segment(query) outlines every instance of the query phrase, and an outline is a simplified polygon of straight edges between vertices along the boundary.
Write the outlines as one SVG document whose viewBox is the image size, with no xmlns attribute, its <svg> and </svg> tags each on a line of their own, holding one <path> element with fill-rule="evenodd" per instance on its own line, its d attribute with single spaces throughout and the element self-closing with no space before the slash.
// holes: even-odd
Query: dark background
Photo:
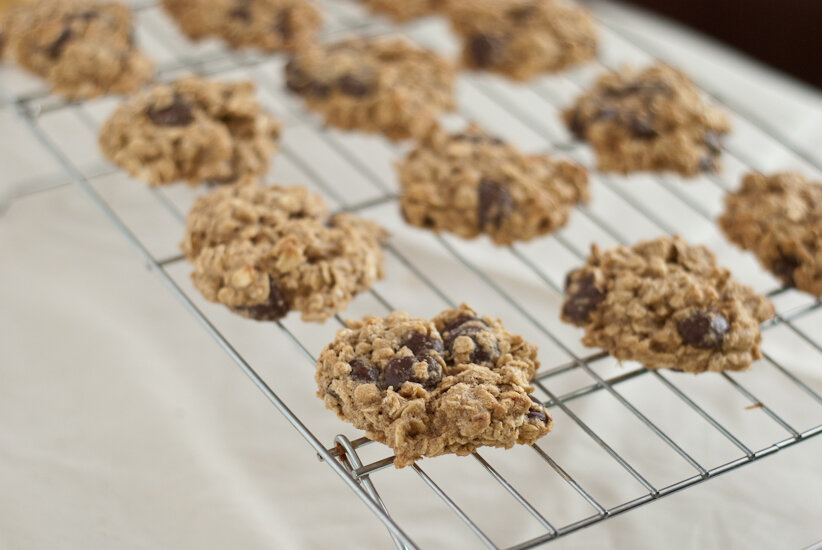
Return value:
<svg viewBox="0 0 822 550">
<path fill-rule="evenodd" d="M 822 88 L 822 0 L 624 0 L 631 3 L 672 18 L 697 29 L 817 87 Z"/>
</svg>

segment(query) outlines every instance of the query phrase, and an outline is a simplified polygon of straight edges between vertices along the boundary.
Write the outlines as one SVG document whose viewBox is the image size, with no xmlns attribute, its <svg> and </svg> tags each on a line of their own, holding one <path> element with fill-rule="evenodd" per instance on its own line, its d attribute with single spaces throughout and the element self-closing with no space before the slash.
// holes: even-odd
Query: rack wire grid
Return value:
<svg viewBox="0 0 822 550">
<path fill-rule="evenodd" d="M 186 308 L 302 436 L 316 453 L 386 526 L 397 548 L 416 548 L 424 537 L 412 520 L 392 516 L 391 498 L 415 499 L 413 506 L 443 506 L 476 545 L 522 549 L 540 545 L 751 463 L 822 432 L 822 391 L 785 362 L 785 346 L 768 345 L 775 333 L 812 368 L 822 365 L 820 301 L 790 288 L 775 287 L 775 280 L 756 266 L 755 259 L 724 242 L 712 221 L 722 209 L 722 197 L 746 171 L 767 169 L 757 151 L 775 152 L 786 163 L 817 177 L 822 162 L 749 111 L 724 99 L 702 82 L 704 90 L 729 111 L 735 128 L 724 146 L 724 171 L 685 182 L 672 175 L 637 175 L 629 181 L 591 171 L 592 203 L 577 207 L 569 226 L 545 238 L 498 249 L 482 238 L 471 242 L 405 227 L 398 216 L 396 183 L 391 164 L 408 149 L 374 136 L 328 130 L 283 89 L 281 57 L 229 51 L 216 42 L 186 42 L 156 4 L 134 4 L 141 47 L 159 63 L 158 80 L 167 81 L 191 72 L 211 77 L 254 80 L 264 105 L 284 121 L 284 141 L 267 181 L 303 184 L 325 196 L 335 207 L 378 220 L 395 235 L 386 248 L 389 277 L 356 299 L 345 315 L 382 314 L 399 308 L 426 316 L 464 300 L 485 312 L 503 317 L 508 327 L 539 344 L 542 367 L 534 380 L 537 394 L 556 418 L 556 431 L 532 446 L 508 450 L 484 449 L 469 458 L 440 457 L 409 468 L 418 477 L 399 482 L 389 449 L 364 438 L 326 412 L 323 423 L 310 428 L 274 389 L 273 370 L 243 355 L 237 333 L 256 329 L 217 305 L 206 303 L 188 282 L 189 269 L 177 248 L 188 207 L 205 189 L 181 185 L 152 188 L 135 181 L 102 159 L 95 144 L 99 126 L 120 100 L 109 98 L 73 103 L 49 94 L 43 83 L 20 74 L 9 80 L 1 109 L 13 109 L 69 177 L 91 197 Z M 608 246 L 675 232 L 710 245 L 741 280 L 766 293 L 776 303 L 777 315 L 763 325 L 765 357 L 749 372 L 694 375 L 645 369 L 634 363 L 619 365 L 605 353 L 582 349 L 578 330 L 557 321 L 565 273 L 583 262 L 590 242 Z M 460 74 L 458 86 L 459 114 L 448 116 L 445 125 L 474 120 L 527 150 L 559 152 L 592 166 L 591 151 L 573 140 L 559 122 L 558 111 L 601 73 L 626 64 L 644 65 L 654 59 L 653 49 L 627 29 L 600 17 L 602 46 L 599 62 L 522 86 L 488 75 Z M 325 40 L 353 33 L 380 34 L 399 33 L 420 44 L 452 56 L 457 46 L 442 20 L 428 18 L 399 27 L 367 15 L 355 3 L 325 0 Z M 291 316 L 277 323 L 281 347 L 288 341 L 304 356 L 308 385 L 318 352 L 344 322 L 340 316 L 323 326 L 301 323 Z M 477 509 L 491 505 L 518 519 L 515 533 L 477 520 Z M 483 483 L 491 497 L 485 503 L 459 497 L 464 483 Z M 647 439 L 642 453 L 624 449 L 624 434 Z M 574 471 L 581 453 L 598 467 Z M 38 181 L 33 189 L 49 188 L 55 181 Z M 440 465 L 463 461 L 443 475 Z M 420 482 L 431 491 L 416 490 Z"/>
</svg>

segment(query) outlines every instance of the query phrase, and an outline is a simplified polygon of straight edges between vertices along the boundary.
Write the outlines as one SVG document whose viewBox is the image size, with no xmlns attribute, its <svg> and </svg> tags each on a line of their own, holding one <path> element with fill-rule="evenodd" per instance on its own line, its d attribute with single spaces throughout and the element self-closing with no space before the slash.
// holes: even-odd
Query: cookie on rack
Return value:
<svg viewBox="0 0 822 550">
<path fill-rule="evenodd" d="M 405 22 L 420 17 L 436 13 L 440 10 L 445 0 L 361 0 L 372 12 L 386 15 L 397 22 Z"/>
<path fill-rule="evenodd" d="M 447 9 L 453 28 L 462 40 L 462 62 L 467 68 L 497 72 L 518 80 L 528 80 L 542 73 L 560 71 L 572 66 L 595 58 L 597 50 L 597 36 L 594 22 L 590 14 L 584 9 L 561 0 L 462 0 L 449 3 Z"/>
<path fill-rule="evenodd" d="M 722 111 L 706 102 L 699 90 L 687 75 L 666 65 L 657 64 L 640 71 L 629 68 L 602 76 L 592 89 L 577 100 L 576 104 L 562 114 L 572 133 L 579 139 L 588 141 L 596 152 L 599 170 L 623 173 L 639 171 L 672 171 L 692 177 L 704 172 L 713 172 L 719 169 L 720 141 L 722 136 L 730 131 L 729 122 Z"/>
<path fill-rule="evenodd" d="M 92 0 L 41 0 L 13 8 L 6 13 L 1 21 L 0 54 L 13 60 L 22 67 L 48 80 L 54 91 L 72 99 L 86 99 L 110 93 L 124 94 L 134 91 L 152 79 L 154 64 L 135 48 L 131 9 L 119 3 L 103 3 Z"/>
<path fill-rule="evenodd" d="M 517 240 L 527 240 L 553 231 L 565 224 L 574 205 L 589 200 L 587 171 L 575 163 L 553 159 L 547 155 L 525 155 L 515 147 L 485 132 L 478 125 L 471 125 L 462 132 L 451 134 L 436 129 L 397 166 L 402 192 L 400 203 L 403 216 L 412 225 L 437 231 L 448 231 L 465 238 L 473 238 L 485 232 L 497 244 L 509 244 Z"/>
<path fill-rule="evenodd" d="M 188 77 L 169 84 L 160 84 L 131 98 L 114 112 L 101 128 L 100 143 L 105 156 L 126 170 L 132 175 L 152 185 L 165 184 L 181 180 L 194 184 L 205 181 L 230 182 L 248 175 L 260 175 L 267 171 L 271 158 L 276 151 L 280 133 L 280 123 L 263 109 L 256 98 L 254 85 L 250 82 L 211 82 L 198 77 Z"/>
<path fill-rule="evenodd" d="M 739 190 L 726 196 L 726 211 L 719 219 L 719 224 L 729 239 L 741 247 L 754 252 L 762 264 L 785 284 L 817 296 L 822 296 L 822 184 L 810 181 L 799 173 L 780 173 L 770 176 L 756 173 L 746 175 Z"/>
<path fill-rule="evenodd" d="M 748 287 L 733 280 L 728 270 L 717 266 L 713 253 L 703 246 L 690 246 L 678 237 L 664 237 L 630 246 L 619 246 L 603 252 L 594 244 L 586 265 L 568 274 L 562 316 L 563 321 L 585 328 L 583 345 L 604 348 L 616 359 L 636 361 L 651 369 L 668 368 L 692 373 L 747 370 L 761 355 L 759 325 L 773 316 L 774 310 L 771 303 Z"/>
<path fill-rule="evenodd" d="M 321 11 L 309 0 L 163 0 L 162 5 L 175 20 L 186 35 L 193 40 L 214 37 L 222 38 L 230 47 L 237 49 L 255 47 L 265 52 L 290 51 L 312 41 L 322 25 Z"/>
<path fill-rule="evenodd" d="M 304 321 L 323 321 L 346 308 L 355 295 L 368 289 L 384 275 L 384 257 L 380 245 L 387 240 L 388 234 L 375 223 L 346 213 L 329 216 L 327 205 L 320 196 L 310 193 L 303 187 L 260 186 L 253 178 L 246 178 L 235 185 L 219 187 L 196 200 L 188 216 L 182 248 L 186 258 L 196 266 L 192 276 L 193 283 L 209 301 L 223 304 L 241 315 L 258 320 L 278 320 L 292 310 L 300 311 Z"/>
<path fill-rule="evenodd" d="M 539 365 L 536 346 L 507 331 L 498 319 L 481 316 L 464 304 L 459 308 L 444 311 L 431 320 L 412 317 L 403 312 L 395 312 L 383 318 L 371 316 L 350 322 L 321 353 L 317 363 L 318 397 L 342 419 L 365 431 L 368 438 L 387 444 L 395 451 L 395 467 L 409 466 L 417 459 L 452 453 L 466 456 L 482 446 L 511 448 L 514 444 L 531 444 L 552 430 L 553 421 L 547 410 L 533 395 L 529 384 Z"/>
<path fill-rule="evenodd" d="M 323 115 L 327 124 L 343 129 L 382 133 L 394 140 L 423 136 L 435 123 L 439 114 L 454 107 L 453 94 L 454 73 L 451 64 L 432 52 L 414 46 L 402 39 L 388 38 L 355 38 L 328 45 L 314 45 L 300 51 L 291 58 L 285 69 L 287 87 L 302 97 L 309 108 Z"/>
</svg>

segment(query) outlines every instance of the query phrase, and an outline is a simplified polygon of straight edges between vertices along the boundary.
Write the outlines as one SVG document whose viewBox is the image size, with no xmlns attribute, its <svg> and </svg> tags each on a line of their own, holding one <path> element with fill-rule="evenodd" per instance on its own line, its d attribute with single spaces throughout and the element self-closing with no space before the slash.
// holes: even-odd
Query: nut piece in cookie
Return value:
<svg viewBox="0 0 822 550">
<path fill-rule="evenodd" d="M 71 99 L 86 99 L 110 93 L 123 94 L 132 92 L 151 80 L 154 68 L 153 63 L 136 49 L 134 41 L 131 9 L 120 3 L 103 3 L 91 0 L 41 0 L 28 4 L 24 4 L 8 11 L 0 22 L 2 29 L 0 54 L 7 56 L 22 67 L 48 80 L 54 92 L 61 93 Z"/>
<path fill-rule="evenodd" d="M 316 45 L 308 47 L 295 54 L 285 67 L 286 84 L 289 90 L 302 96 L 309 108 L 323 115 L 327 124 L 347 130 L 382 133 L 393 140 L 424 136 L 435 123 L 440 113 L 453 108 L 453 68 L 448 62 L 431 52 L 416 47 L 401 39 L 387 38 L 355 38 L 329 45 Z"/>
<path fill-rule="evenodd" d="M 438 12 L 446 0 L 361 0 L 372 12 L 386 15 L 397 22 L 403 22 Z"/>
<path fill-rule="evenodd" d="M 464 456 L 483 446 L 511 448 L 514 444 L 531 444 L 553 429 L 553 420 L 545 407 L 533 397 L 529 384 L 539 365 L 536 346 L 507 331 L 498 319 L 479 315 L 464 304 L 459 308 L 444 311 L 431 320 L 412 317 L 403 312 L 395 312 L 386 317 L 369 317 L 349 323 L 322 352 L 317 363 L 318 396 L 342 419 L 365 431 L 368 438 L 390 445 L 395 453 L 394 465 L 399 468 L 410 465 L 417 459 L 452 453 Z"/>
<path fill-rule="evenodd" d="M 355 295 L 368 289 L 384 275 L 384 258 L 380 246 L 387 238 L 387 233 L 376 224 L 346 213 L 329 216 L 327 207 L 322 198 L 300 187 L 260 186 L 251 178 L 230 186 L 220 187 L 197 199 L 188 216 L 183 250 L 186 258 L 196 266 L 192 276 L 193 283 L 209 301 L 221 303 L 243 316 L 259 320 L 278 320 L 292 310 L 300 311 L 304 321 L 323 321 L 346 308 Z"/>
<path fill-rule="evenodd" d="M 276 151 L 280 133 L 280 122 L 263 110 L 254 93 L 254 85 L 250 82 L 229 83 L 211 82 L 192 76 L 169 84 L 162 84 L 136 95 L 120 106 L 101 128 L 100 145 L 106 157 L 126 170 L 132 175 L 152 185 L 166 184 L 181 180 L 194 184 L 206 181 L 229 182 L 248 175 L 261 175 L 267 171 L 271 158 Z"/>
<path fill-rule="evenodd" d="M 597 38 L 593 18 L 586 10 L 559 0 L 458 0 L 450 3 L 446 9 L 455 31 L 463 41 L 462 64 L 471 69 L 494 71 L 518 80 L 527 80 L 546 72 L 557 72 L 579 63 L 594 59 L 597 48 Z"/>
<path fill-rule="evenodd" d="M 746 175 L 739 190 L 726 196 L 726 211 L 719 219 L 719 224 L 728 238 L 740 247 L 754 252 L 762 264 L 787 286 L 795 287 L 818 297 L 822 295 L 822 184 L 809 181 L 799 173 L 781 173 L 770 176 L 754 173 Z"/>
<path fill-rule="evenodd" d="M 575 163 L 553 159 L 546 155 L 525 155 L 516 148 L 472 125 L 457 134 L 446 134 L 438 130 L 434 131 L 398 165 L 402 195 L 400 203 L 403 216 L 412 225 L 437 231 L 450 231 L 464 238 L 473 238 L 485 232 L 496 244 L 509 244 L 517 240 L 527 240 L 553 231 L 566 224 L 574 204 L 589 201 L 587 171 Z"/>
<path fill-rule="evenodd" d="M 651 369 L 668 368 L 695 373 L 708 371 L 747 370 L 761 355 L 759 325 L 774 315 L 772 303 L 748 287 L 733 281 L 728 270 L 717 266 L 714 255 L 705 247 L 688 245 L 678 237 L 664 237 L 640 243 L 633 247 L 620 246 L 602 252 L 595 244 L 585 266 L 569 273 L 566 282 L 566 292 L 561 319 L 586 329 L 582 342 L 587 346 L 603 348 L 619 360 L 637 361 Z"/>
<path fill-rule="evenodd" d="M 574 105 L 563 113 L 566 124 L 577 138 L 589 142 L 597 154 L 599 170 L 623 173 L 639 171 L 674 171 L 686 176 L 695 176 L 703 172 L 713 172 L 719 169 L 720 137 L 730 131 L 728 120 L 721 111 L 705 102 L 699 90 L 686 74 L 662 64 L 652 66 L 640 72 L 628 69 L 601 77 L 592 90 L 580 97 Z"/>
<path fill-rule="evenodd" d="M 165 9 L 176 21 L 184 33 L 194 41 L 213 36 L 222 38 L 234 49 L 254 47 L 266 52 L 292 51 L 312 41 L 322 24 L 321 11 L 310 0 L 163 0 L 162 4 Z"/>
</svg>

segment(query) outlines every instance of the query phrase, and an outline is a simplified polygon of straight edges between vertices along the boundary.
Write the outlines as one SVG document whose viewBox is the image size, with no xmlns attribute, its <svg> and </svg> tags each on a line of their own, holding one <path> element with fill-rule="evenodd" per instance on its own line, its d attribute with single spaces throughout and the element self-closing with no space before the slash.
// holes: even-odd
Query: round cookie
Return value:
<svg viewBox="0 0 822 550">
<path fill-rule="evenodd" d="M 361 0 L 372 12 L 386 15 L 397 22 L 404 22 L 416 18 L 432 14 L 438 12 L 446 0 Z"/>
<path fill-rule="evenodd" d="M 797 288 L 816 296 L 822 296 L 822 184 L 811 182 L 799 173 L 780 173 L 769 177 L 757 172 L 746 175 L 739 190 L 726 196 L 726 211 L 719 219 L 719 224 L 729 239 L 742 248 L 753 251 L 763 265 L 788 286 Z"/>
<path fill-rule="evenodd" d="M 196 40 L 214 36 L 223 39 L 234 49 L 255 47 L 267 52 L 290 51 L 313 40 L 322 24 L 322 15 L 318 8 L 309 0 L 163 0 L 162 5 L 189 38 Z"/>
<path fill-rule="evenodd" d="M 666 65 L 657 64 L 639 72 L 629 68 L 617 73 L 612 73 L 602 76 L 592 90 L 580 97 L 574 105 L 562 114 L 572 133 L 579 139 L 588 141 L 596 152 L 599 170 L 625 173 L 640 171 L 674 171 L 686 176 L 695 176 L 702 172 L 712 172 L 719 169 L 720 137 L 730 131 L 728 120 L 721 111 L 705 102 L 699 90 L 687 75 Z"/>
<path fill-rule="evenodd" d="M 680 237 L 664 237 L 640 243 L 633 247 L 619 246 L 603 252 L 595 244 L 585 266 L 570 273 L 566 281 L 566 297 L 562 310 L 562 320 L 586 328 L 582 342 L 587 346 L 604 348 L 616 359 L 636 361 L 651 369 L 668 368 L 695 373 L 708 371 L 745 370 L 761 356 L 759 324 L 774 316 L 772 303 L 748 287 L 733 281 L 728 270 L 717 266 L 714 255 L 704 246 L 688 246 Z"/>
<path fill-rule="evenodd" d="M 322 198 L 300 187 L 261 186 L 249 178 L 232 186 L 220 187 L 197 199 L 188 216 L 182 248 L 186 257 L 195 267 L 192 277 L 194 284 L 209 301 L 222 303 L 237 313 L 258 320 L 277 320 L 292 310 L 300 310 L 304 321 L 324 321 L 335 313 L 344 309 L 357 293 L 367 290 L 384 275 L 384 258 L 380 246 L 389 235 L 376 224 L 346 213 L 329 216 L 327 207 Z"/>
<path fill-rule="evenodd" d="M 555 230 L 566 223 L 574 203 L 589 201 L 587 170 L 574 163 L 554 160 L 546 155 L 524 155 L 514 147 L 486 133 L 475 124 L 454 135 L 435 130 L 398 165 L 402 194 L 400 203 L 402 214 L 409 224 L 438 231 L 450 231 L 464 238 L 472 238 L 486 232 L 496 244 L 509 244 L 517 240 L 527 240 Z"/>
<path fill-rule="evenodd" d="M 280 123 L 264 111 L 254 95 L 254 85 L 250 82 L 229 83 L 211 82 L 191 76 L 169 84 L 162 84 L 138 94 L 120 106 L 101 128 L 100 145 L 107 158 L 125 169 L 132 175 L 152 185 L 164 184 L 182 180 L 194 184 L 205 181 L 229 182 L 248 175 L 261 175 L 267 171 L 271 156 L 276 152 L 280 131 Z"/>
<path fill-rule="evenodd" d="M 298 52 L 287 64 L 285 70 L 287 87 L 304 98 L 307 106 L 323 115 L 327 124 L 347 130 L 359 130 L 367 132 L 380 132 L 394 140 L 423 136 L 435 123 L 440 113 L 453 108 L 453 68 L 448 62 L 431 52 L 416 47 L 401 39 L 381 38 L 355 38 L 329 45 L 314 45 Z"/>
<path fill-rule="evenodd" d="M 384 318 L 370 316 L 358 321 L 351 321 L 322 352 L 317 363 L 318 397 L 342 419 L 365 431 L 368 438 L 387 444 L 395 451 L 395 467 L 409 466 L 417 459 L 451 453 L 466 456 L 482 446 L 511 448 L 514 444 L 532 444 L 552 429 L 553 423 L 549 413 L 531 393 L 530 381 L 539 365 L 536 347 L 506 330 L 499 320 L 478 315 L 464 304 L 460 308 L 443 311 L 432 320 L 414 318 L 403 312 L 395 312 Z"/>
<path fill-rule="evenodd" d="M 86 99 L 110 93 L 122 94 L 132 92 L 151 80 L 154 68 L 153 63 L 135 48 L 132 24 L 132 14 L 129 8 L 119 3 L 102 3 L 90 0 L 40 0 L 33 3 L 21 5 L 8 11 L 0 23 L 3 30 L 0 39 L 0 53 L 13 60 L 22 67 L 48 80 L 54 92 L 63 94 L 70 99 Z"/>
<path fill-rule="evenodd" d="M 560 0 L 458 0 L 448 4 L 447 11 L 455 31 L 463 41 L 462 64 L 471 69 L 492 71 L 519 80 L 527 80 L 546 72 L 559 72 L 573 65 L 594 59 L 597 49 L 597 36 L 593 19 L 587 10 Z"/>
</svg>

